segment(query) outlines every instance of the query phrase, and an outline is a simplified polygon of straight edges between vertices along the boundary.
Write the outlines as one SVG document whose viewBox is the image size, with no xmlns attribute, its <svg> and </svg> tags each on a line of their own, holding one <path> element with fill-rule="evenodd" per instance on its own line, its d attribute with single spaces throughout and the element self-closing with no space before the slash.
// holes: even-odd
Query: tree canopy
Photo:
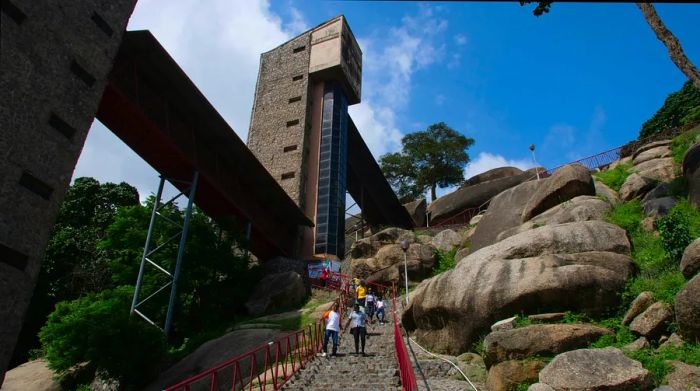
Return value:
<svg viewBox="0 0 700 391">
<path fill-rule="evenodd" d="M 680 90 L 672 93 L 667 97 L 662 106 L 652 117 L 643 124 L 640 130 L 640 137 L 643 138 L 668 129 L 684 125 L 700 122 L 700 89 L 696 88 L 691 81 L 687 81 Z"/>
<path fill-rule="evenodd" d="M 469 156 L 466 151 L 473 144 L 474 140 L 461 134 L 443 122 L 431 125 L 425 130 L 406 134 L 402 139 L 402 152 L 384 154 L 380 159 L 380 163 L 382 170 L 402 202 L 408 202 L 416 199 L 427 190 L 431 190 L 431 201 L 437 199 L 436 191 L 437 187 L 444 187 L 461 183 L 463 179 L 463 170 L 469 162 Z"/>
</svg>

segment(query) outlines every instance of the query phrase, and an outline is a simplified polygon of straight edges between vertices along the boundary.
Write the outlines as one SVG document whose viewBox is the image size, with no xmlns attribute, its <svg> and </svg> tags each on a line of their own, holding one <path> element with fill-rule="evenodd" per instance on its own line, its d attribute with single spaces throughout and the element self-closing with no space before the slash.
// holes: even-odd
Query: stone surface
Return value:
<svg viewBox="0 0 700 391">
<path fill-rule="evenodd" d="M 412 219 L 416 227 L 424 227 L 426 224 L 426 212 L 427 204 L 425 199 L 423 198 L 403 205 L 408 212 Z"/>
<path fill-rule="evenodd" d="M 651 216 L 655 217 L 660 216 L 665 216 L 675 204 L 679 201 L 674 197 L 664 197 L 652 199 L 643 203 L 644 212 L 647 216 Z"/>
<path fill-rule="evenodd" d="M 566 316 L 566 312 L 556 312 L 552 313 L 549 313 L 529 315 L 528 319 L 532 321 L 543 322 L 556 322 L 562 320 Z"/>
<path fill-rule="evenodd" d="M 664 348 L 673 346 L 678 347 L 682 345 L 683 344 L 683 340 L 681 336 L 676 333 L 672 333 L 668 338 L 668 339 L 661 344 L 659 345 L 659 349 L 663 349 Z"/>
<path fill-rule="evenodd" d="M 480 222 L 483 217 L 484 213 L 482 213 L 484 212 L 480 213 L 471 218 L 469 222 L 470 225 L 476 225 Z"/>
<path fill-rule="evenodd" d="M 484 361 L 487 367 L 503 361 L 524 359 L 531 356 L 546 356 L 555 355 L 567 351 L 587 347 L 590 343 L 594 342 L 604 335 L 614 335 L 610 330 L 598 326 L 587 324 L 537 324 L 510 330 L 493 332 L 487 335 L 484 341 Z"/>
<path fill-rule="evenodd" d="M 537 383 L 530 385 L 527 391 L 555 391 L 553 388 L 543 383 Z"/>
<path fill-rule="evenodd" d="M 593 196 L 579 196 L 562 203 L 534 217 L 530 220 L 516 227 L 507 230 L 500 233 L 497 238 L 499 241 L 521 232 L 547 225 L 592 220 L 604 220 L 606 215 L 611 210 L 611 205 L 605 201 Z"/>
<path fill-rule="evenodd" d="M 266 342 L 272 341 L 283 333 L 279 331 L 268 329 L 247 329 L 230 332 L 219 338 L 204 343 L 198 348 L 171 367 L 160 373 L 157 379 L 143 389 L 150 391 L 162 390 L 168 386 L 173 385 L 186 378 L 247 351 Z M 244 359 L 241 364 L 243 373 L 250 369 Z"/>
<path fill-rule="evenodd" d="M 628 201 L 638 197 L 644 196 L 649 191 L 655 187 L 657 182 L 650 178 L 643 177 L 636 173 L 631 173 L 621 187 L 619 192 L 620 198 L 624 201 Z"/>
<path fill-rule="evenodd" d="M 618 303 L 618 293 L 635 269 L 629 255 L 630 245 L 624 230 L 614 225 L 598 221 L 589 221 L 548 226 L 516 235 L 471 254 L 460 261 L 455 268 L 423 282 L 413 291 L 409 305 L 403 313 L 404 326 L 414 332 L 420 343 L 441 352 L 459 352 L 464 350 L 495 321 L 519 312 L 579 310 L 594 314 Z"/>
<path fill-rule="evenodd" d="M 700 367 L 686 364 L 679 361 L 671 361 L 667 362 L 674 368 L 667 374 L 666 383 L 675 390 L 684 391 L 695 391 L 700 389 Z"/>
<path fill-rule="evenodd" d="M 676 296 L 674 308 L 676 315 L 676 321 L 679 327 L 679 332 L 683 338 L 687 341 L 696 343 L 700 342 L 700 273 L 691 279 Z"/>
<path fill-rule="evenodd" d="M 306 289 L 302 278 L 297 272 L 291 272 L 277 273 L 265 276 L 257 285 L 250 298 L 245 304 L 247 311 L 253 315 L 257 315 L 272 311 L 293 307 L 302 304 L 306 296 Z"/>
<path fill-rule="evenodd" d="M 0 240 L 2 244 L 0 264 L 0 384 L 11 357 L 29 304 L 51 232 L 89 130 L 97 111 L 127 24 L 136 2 L 131 0 L 105 2 L 93 0 L 77 0 L 70 3 L 47 2 L 43 3 L 26 0 L 2 2 L 0 73 L 0 89 L 2 93 L 0 115 Z M 109 36 L 90 19 L 96 13 L 113 31 Z M 13 7 L 26 17 L 18 23 L 11 16 Z M 87 77 L 76 75 L 78 67 L 82 70 Z M 61 123 L 67 128 L 64 134 Z"/>
<path fill-rule="evenodd" d="M 651 377 L 649 372 L 643 368 L 641 363 L 626 357 L 621 350 L 614 348 L 606 348 L 604 349 L 581 349 L 560 354 L 553 359 L 539 374 L 539 381 L 548 385 L 555 390 L 587 390 L 591 391 L 606 390 L 644 390 L 651 387 Z"/>
<path fill-rule="evenodd" d="M 611 205 L 615 205 L 620 202 L 620 198 L 617 192 L 600 181 L 594 179 L 594 187 L 595 185 L 596 196 L 600 197 L 608 201 Z"/>
<path fill-rule="evenodd" d="M 649 348 L 650 346 L 649 341 L 644 337 L 639 337 L 639 338 L 632 342 L 622 347 L 623 352 L 624 351 L 636 351 L 645 348 Z"/>
<path fill-rule="evenodd" d="M 544 361 L 533 359 L 534 360 L 518 361 L 509 360 L 499 363 L 490 368 L 487 381 L 487 389 L 490 391 L 509 391 L 519 384 L 533 381 L 538 379 L 539 372 L 545 365 Z"/>
<path fill-rule="evenodd" d="M 645 144 L 637 148 L 632 156 L 632 158 L 633 158 L 646 151 L 654 149 L 660 147 L 664 146 L 668 146 L 672 143 L 670 139 L 665 139 L 667 140 L 660 140 Z"/>
<path fill-rule="evenodd" d="M 642 203 L 646 203 L 648 201 L 659 198 L 666 197 L 670 195 L 670 185 L 667 183 L 660 183 L 655 187 L 647 193 L 646 193 L 642 199 Z"/>
<path fill-rule="evenodd" d="M 635 155 L 633 159 L 633 165 L 637 166 L 642 163 L 654 159 L 661 158 L 665 158 L 671 156 L 671 151 L 669 145 L 663 145 L 655 147 L 643 151 Z"/>
<path fill-rule="evenodd" d="M 518 168 L 509 166 L 507 167 L 503 167 L 495 168 L 473 176 L 466 180 L 464 184 L 460 187 L 466 187 L 494 180 L 523 174 L 522 170 Z"/>
<path fill-rule="evenodd" d="M 581 165 L 576 164 L 572 164 L 555 171 L 553 175 L 545 180 L 528 201 L 522 212 L 522 221 L 526 221 L 539 214 L 565 201 L 581 195 L 595 195 L 595 189 L 592 178 L 589 171 Z"/>
<path fill-rule="evenodd" d="M 432 241 L 433 237 L 429 235 L 417 235 L 416 240 L 417 243 L 428 245 L 432 245 Z"/>
<path fill-rule="evenodd" d="M 691 278 L 700 271 L 700 237 L 691 243 L 684 251 L 680 265 L 680 269 L 685 278 L 689 279 Z"/>
<path fill-rule="evenodd" d="M 535 192 L 542 181 L 529 181 L 504 191 L 493 198 L 485 214 L 477 226 L 475 231 L 471 238 L 471 250 L 472 252 L 495 243 L 499 234 L 511 228 L 519 226 L 523 223 L 521 215 L 524 207 L 527 202 Z"/>
<path fill-rule="evenodd" d="M 435 249 L 447 252 L 460 247 L 462 240 L 461 236 L 451 229 L 447 229 L 440 232 L 433 237 L 432 241 L 432 245 Z"/>
<path fill-rule="evenodd" d="M 389 227 L 378 232 L 369 237 L 371 242 L 377 242 L 383 245 L 386 244 L 397 244 L 406 239 L 409 243 L 413 243 L 415 240 L 415 235 L 412 230 L 407 230 L 395 227 Z"/>
<path fill-rule="evenodd" d="M 636 316 L 629 326 L 630 330 L 638 334 L 646 337 L 650 339 L 654 339 L 664 333 L 673 317 L 673 310 L 668 304 L 659 301 L 654 303 L 645 310 L 640 315 Z"/>
<path fill-rule="evenodd" d="M 510 330 L 515 328 L 518 317 L 514 316 L 506 319 L 500 320 L 492 325 L 491 326 L 491 331 L 499 331 Z"/>
<path fill-rule="evenodd" d="M 663 182 L 669 182 L 676 177 L 676 167 L 672 158 L 660 158 L 646 161 L 634 166 L 633 170 L 639 173 L 643 177 L 649 178 Z"/>
<path fill-rule="evenodd" d="M 648 291 L 644 291 L 637 296 L 633 301 L 624 316 L 622 322 L 623 325 L 627 325 L 636 317 L 649 307 L 653 302 L 653 293 Z"/>
<path fill-rule="evenodd" d="M 697 206 L 700 207 L 700 142 L 697 142 L 685 153 L 682 165 L 683 174 L 688 184 L 689 196 L 688 195 L 689 200 Z"/>
<path fill-rule="evenodd" d="M 440 197 L 428 205 L 428 212 L 431 225 L 435 222 L 446 219 L 460 213 L 467 209 L 479 207 L 501 192 L 507 189 L 522 183 L 527 180 L 526 174 L 521 174 L 492 180 L 461 188 Z"/>
<path fill-rule="evenodd" d="M 399 244 L 391 244 L 382 246 L 372 258 L 351 259 L 352 274 L 372 282 L 385 283 L 389 283 L 396 282 L 402 279 L 403 273 L 404 252 Z M 435 262 L 435 249 L 431 246 L 418 243 L 411 243 L 406 253 L 409 279 L 413 281 L 420 281 L 430 275 Z"/>
<path fill-rule="evenodd" d="M 61 387 L 58 381 L 54 379 L 55 373 L 47 367 L 47 362 L 43 359 L 37 359 L 23 364 L 8 371 L 5 376 L 5 379 L 1 386 L 2 391 L 60 391 Z"/>
</svg>

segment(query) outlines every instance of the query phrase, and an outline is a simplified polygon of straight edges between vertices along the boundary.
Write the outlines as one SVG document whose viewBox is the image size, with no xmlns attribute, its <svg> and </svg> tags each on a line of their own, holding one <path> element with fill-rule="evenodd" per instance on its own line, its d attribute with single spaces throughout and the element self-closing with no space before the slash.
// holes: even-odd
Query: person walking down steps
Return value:
<svg viewBox="0 0 700 391">
<path fill-rule="evenodd" d="M 376 304 L 376 316 L 379 323 L 383 325 L 385 322 L 384 323 L 385 313 L 385 305 L 384 301 L 381 297 L 377 297 Z"/>
<path fill-rule="evenodd" d="M 323 345 L 323 352 L 320 356 L 324 357 L 327 355 L 328 349 L 328 345 L 329 339 L 332 339 L 332 353 L 330 357 L 336 357 L 338 344 L 338 340 L 340 329 L 340 321 L 339 306 L 338 302 L 334 302 L 331 309 L 328 313 L 323 315 L 327 318 L 327 322 L 324 336 Z"/>
<path fill-rule="evenodd" d="M 350 314 L 347 322 L 345 326 L 346 330 L 349 324 L 351 326 L 350 330 L 354 338 L 355 354 L 361 354 L 365 357 L 365 345 L 367 333 L 366 326 L 367 322 L 371 323 L 371 319 L 360 309 L 360 305 L 356 304 L 354 307 L 354 311 Z M 361 346 L 361 352 L 360 349 L 360 344 Z"/>
</svg>

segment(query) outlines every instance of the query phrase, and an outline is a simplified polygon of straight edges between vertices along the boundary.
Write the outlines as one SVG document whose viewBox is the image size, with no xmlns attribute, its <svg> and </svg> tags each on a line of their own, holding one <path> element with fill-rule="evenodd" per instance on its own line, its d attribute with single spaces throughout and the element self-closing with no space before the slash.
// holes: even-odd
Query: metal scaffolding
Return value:
<svg viewBox="0 0 700 391">
<path fill-rule="evenodd" d="M 197 187 L 199 173 L 195 172 L 191 181 L 185 181 L 172 179 L 168 181 L 184 185 L 185 189 L 165 203 L 161 203 L 166 177 L 161 177 L 150 220 L 149 226 L 134 293 L 131 309 L 131 315 L 136 314 L 152 325 L 161 328 L 138 308 L 170 286 L 170 294 L 164 326 L 161 330 L 168 337 L 172 328 L 173 314 L 176 302 L 177 284 L 179 279 L 192 210 Z M 161 273 L 167 276 L 168 280 L 165 284 L 156 290 L 143 300 L 139 301 L 139 297 L 143 282 L 146 263 L 152 265 L 157 273 Z M 176 261 L 173 268 L 168 270 L 151 259 L 152 255 L 178 238 L 179 241 Z M 168 206 L 187 193 L 188 200 L 183 223 L 176 222 L 162 214 L 161 210 Z M 153 231 L 159 219 L 180 228 L 179 232 L 171 236 L 163 242 L 154 246 Z"/>
</svg>

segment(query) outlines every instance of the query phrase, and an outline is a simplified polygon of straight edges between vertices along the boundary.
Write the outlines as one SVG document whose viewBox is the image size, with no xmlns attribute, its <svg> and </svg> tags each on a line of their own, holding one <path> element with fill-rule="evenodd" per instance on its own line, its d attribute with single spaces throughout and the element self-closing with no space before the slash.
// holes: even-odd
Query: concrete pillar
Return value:
<svg viewBox="0 0 700 391">
<path fill-rule="evenodd" d="M 137 0 L 3 0 L 0 24 L 1 54 L 0 59 L 0 322 L 0 385 L 4 377 L 40 268 L 48 238 L 86 137 L 93 120 L 129 18 Z"/>
</svg>

